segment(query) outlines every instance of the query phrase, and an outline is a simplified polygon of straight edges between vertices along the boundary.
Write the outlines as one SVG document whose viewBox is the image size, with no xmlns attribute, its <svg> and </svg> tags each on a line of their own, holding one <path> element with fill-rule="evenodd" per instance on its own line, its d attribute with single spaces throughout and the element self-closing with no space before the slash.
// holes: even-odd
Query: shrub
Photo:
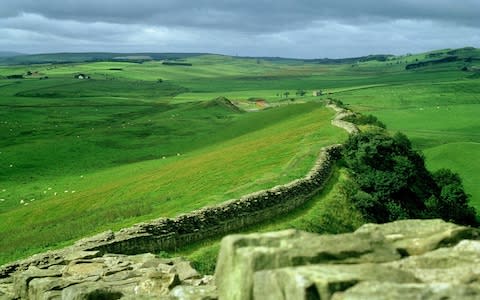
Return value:
<svg viewBox="0 0 480 300">
<path fill-rule="evenodd" d="M 423 155 L 412 149 L 411 143 L 405 135 L 400 133 L 390 136 L 384 131 L 377 131 L 373 132 L 363 132 L 350 137 L 344 148 L 344 162 L 352 175 L 353 181 L 350 188 L 349 196 L 352 202 L 363 213 L 367 219 L 380 223 L 407 218 L 440 218 L 462 224 L 475 225 L 475 210 L 468 205 L 469 197 L 465 192 L 459 176 L 449 170 L 440 170 L 432 174 L 426 169 Z"/>
<path fill-rule="evenodd" d="M 353 123 L 357 125 L 371 125 L 379 127 L 385 129 L 386 125 L 382 122 L 378 120 L 378 118 L 372 115 L 365 115 L 357 113 L 351 115 L 344 118 L 344 120 Z"/>
</svg>

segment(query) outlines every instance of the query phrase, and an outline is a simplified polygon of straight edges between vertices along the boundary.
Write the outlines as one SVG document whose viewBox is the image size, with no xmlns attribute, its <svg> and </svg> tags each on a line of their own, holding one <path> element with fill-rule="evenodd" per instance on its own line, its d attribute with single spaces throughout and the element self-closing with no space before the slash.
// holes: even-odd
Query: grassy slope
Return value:
<svg viewBox="0 0 480 300">
<path fill-rule="evenodd" d="M 31 253 L 56 244 L 109 228 L 117 229 L 135 222 L 161 216 L 171 216 L 218 202 L 279 183 L 287 182 L 305 173 L 311 166 L 321 146 L 328 145 L 344 138 L 345 134 L 339 129 L 331 127 L 329 123 L 333 113 L 317 104 L 313 103 L 292 107 L 284 107 L 254 114 L 247 114 L 232 122 L 228 131 L 218 127 L 220 140 L 209 146 L 164 159 L 152 160 L 110 168 L 101 171 L 56 178 L 52 180 L 45 179 L 19 185 L 12 183 L 11 189 L 7 186 L 6 201 L 2 203 L 0 233 L 2 237 L 1 245 L 4 261 L 20 255 Z M 20 199 L 25 199 L 30 205 L 20 205 Z M 232 139 L 231 135 L 239 136 Z"/>
<path fill-rule="evenodd" d="M 450 143 L 436 147 L 428 148 L 425 152 L 426 157 L 428 158 L 427 165 L 430 169 L 435 170 L 442 168 L 449 168 L 460 174 L 467 192 L 471 194 L 473 201 L 472 203 L 478 212 L 480 211 L 480 201 L 477 200 L 480 196 L 480 185 L 479 180 L 480 160 L 476 159 L 480 156 L 480 143 L 476 142 L 460 142 L 458 143 Z M 466 157 L 472 159 L 465 159 Z"/>
</svg>

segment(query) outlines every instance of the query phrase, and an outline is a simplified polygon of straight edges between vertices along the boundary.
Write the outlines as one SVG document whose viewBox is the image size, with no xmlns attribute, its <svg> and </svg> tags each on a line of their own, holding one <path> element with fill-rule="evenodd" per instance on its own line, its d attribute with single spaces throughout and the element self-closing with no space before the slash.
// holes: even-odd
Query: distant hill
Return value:
<svg viewBox="0 0 480 300">
<path fill-rule="evenodd" d="M 135 62 L 139 63 L 150 60 L 178 60 L 203 55 L 205 53 L 115 53 L 93 52 L 86 52 L 84 53 L 56 53 L 38 54 L 14 56 L 0 58 L 0 64 L 9 65 L 34 64 L 51 63 L 75 63 L 84 62 L 107 61 L 122 61 Z"/>
<path fill-rule="evenodd" d="M 4 51 L 0 51 L 0 57 L 10 57 L 23 55 L 22 53 L 14 52 Z"/>
<path fill-rule="evenodd" d="M 96 52 L 74 53 L 52 53 L 25 55 L 18 53 L 9 52 L 11 55 L 2 55 L 0 51 L 0 64 L 7 65 L 39 64 L 46 63 L 75 63 L 84 62 L 107 61 L 123 61 L 140 63 L 151 60 L 169 60 L 168 64 L 176 64 L 172 61 L 210 54 L 208 53 L 118 53 Z M 280 57 L 261 57 L 235 56 L 235 58 L 244 59 L 258 59 L 275 62 L 300 62 L 324 64 L 348 64 L 374 60 L 381 61 L 385 61 L 394 56 L 386 54 L 381 54 L 377 55 L 371 55 L 359 57 L 334 59 L 327 58 L 315 59 L 286 58 Z"/>
<path fill-rule="evenodd" d="M 415 62 L 407 64 L 405 67 L 406 70 L 410 70 L 422 68 L 430 66 L 451 63 L 457 63 L 465 71 L 469 71 L 474 64 L 480 62 L 480 50 L 473 47 L 464 47 L 466 48 L 454 49 L 455 50 L 450 49 L 438 50 L 425 53 L 422 55 L 416 55 Z"/>
<path fill-rule="evenodd" d="M 0 64 L 5 65 L 20 65 L 33 64 L 54 63 L 58 64 L 65 63 L 95 62 L 98 61 L 119 61 L 140 63 L 152 60 L 166 60 L 165 65 L 189 65 L 188 62 L 182 62 L 182 60 L 198 56 L 207 55 L 211 53 L 120 53 L 98 52 L 69 53 L 24 54 L 12 52 L 0 52 Z M 298 62 L 325 64 L 355 64 L 361 62 L 375 61 L 386 62 L 407 57 L 415 57 L 417 60 L 409 64 L 405 69 L 414 69 L 441 63 L 460 61 L 470 62 L 477 61 L 480 54 L 480 50 L 472 47 L 466 47 L 458 49 L 442 49 L 414 55 L 410 54 L 397 56 L 389 54 L 379 54 L 356 57 L 344 58 L 323 58 L 311 59 L 272 57 L 232 56 L 238 59 L 255 59 L 273 62 L 286 63 L 300 63 Z"/>
</svg>

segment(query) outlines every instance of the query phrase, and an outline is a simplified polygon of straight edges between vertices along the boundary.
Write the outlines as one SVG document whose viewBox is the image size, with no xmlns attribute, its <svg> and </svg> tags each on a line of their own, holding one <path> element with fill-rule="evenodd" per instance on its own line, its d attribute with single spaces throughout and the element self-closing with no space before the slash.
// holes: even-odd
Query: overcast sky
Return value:
<svg viewBox="0 0 480 300">
<path fill-rule="evenodd" d="M 275 56 L 304 58 L 347 57 L 384 53 L 395 54 L 413 53 L 442 48 L 457 48 L 467 46 L 480 47 L 480 0 L 244 0 L 30 0 L 0 0 L 0 51 L 14 51 L 27 53 L 100 51 L 105 52 L 204 52 L 246 56 Z"/>
</svg>

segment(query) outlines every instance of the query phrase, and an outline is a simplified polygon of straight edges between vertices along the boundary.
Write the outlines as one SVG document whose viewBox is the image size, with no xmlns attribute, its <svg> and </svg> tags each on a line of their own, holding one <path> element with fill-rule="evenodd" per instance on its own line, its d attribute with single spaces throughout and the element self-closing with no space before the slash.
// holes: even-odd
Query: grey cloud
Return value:
<svg viewBox="0 0 480 300">
<path fill-rule="evenodd" d="M 211 28 L 220 28 L 242 32 L 272 32 L 300 28 L 319 20 L 328 19 L 340 19 L 344 22 L 353 24 L 357 23 L 372 22 L 379 19 L 383 20 L 402 19 L 428 19 L 449 22 L 471 26 L 480 27 L 480 19 L 478 15 L 480 8 L 480 1 L 476 0 L 363 0 L 338 0 L 334 1 L 310 0 L 229 0 L 224 1 L 202 0 L 193 1 L 189 0 L 138 0 L 134 1 L 126 0 L 85 0 L 81 1 L 65 0 L 50 0 L 46 1 L 36 0 L 4 0 L 0 5 L 0 14 L 7 16 L 14 16 L 23 12 L 43 15 L 49 18 L 75 20 L 84 22 L 100 21 L 114 23 L 130 23 L 169 26 Z"/>
<path fill-rule="evenodd" d="M 470 46 L 480 46 L 480 18 L 476 18 L 480 5 L 479 0 L 356 0 L 317 1 L 309 0 L 263 0 L 251 1 L 227 0 L 223 1 L 201 0 L 194 1 L 178 0 L 75 0 L 0 0 L 0 50 L 24 51 L 30 53 L 68 51 L 171 52 L 208 52 L 257 56 L 282 56 L 312 58 L 317 57 L 340 57 L 384 53 L 398 54 L 440 48 Z"/>
<path fill-rule="evenodd" d="M 0 28 L 32 32 L 40 34 L 45 34 L 68 38 L 69 37 L 73 37 L 77 39 L 91 39 L 114 40 L 124 34 L 136 29 L 140 29 L 139 25 L 133 25 L 111 24 L 102 22 L 84 23 L 78 21 L 64 20 L 50 20 L 43 16 L 34 14 L 24 13 L 18 16 L 0 19 Z"/>
</svg>

